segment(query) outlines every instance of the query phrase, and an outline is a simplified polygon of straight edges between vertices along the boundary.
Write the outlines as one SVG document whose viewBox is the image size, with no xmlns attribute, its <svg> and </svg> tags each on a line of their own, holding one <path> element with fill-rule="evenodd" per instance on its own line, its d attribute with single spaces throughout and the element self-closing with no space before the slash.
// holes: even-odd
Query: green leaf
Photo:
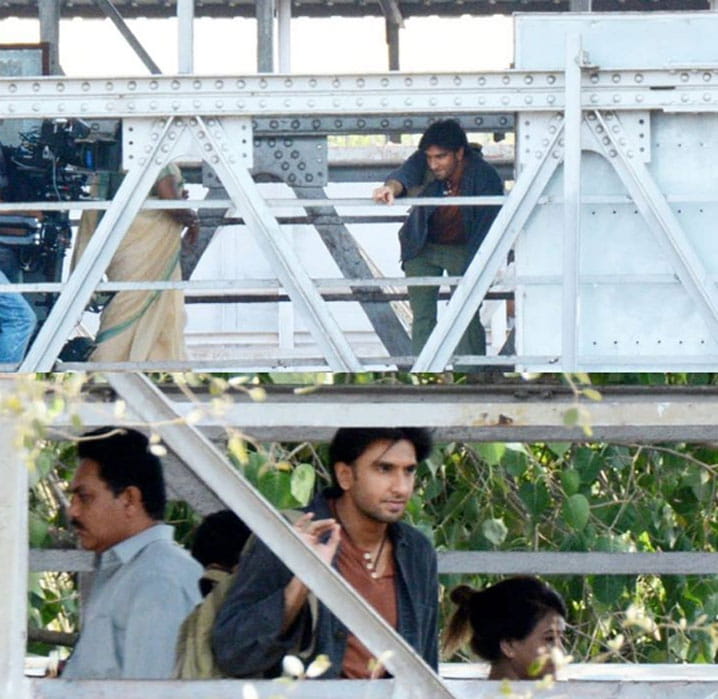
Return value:
<svg viewBox="0 0 718 699">
<path fill-rule="evenodd" d="M 502 460 L 502 463 L 507 473 L 515 478 L 520 478 L 525 472 L 528 467 L 529 461 L 527 455 L 518 451 L 507 450 Z"/>
<path fill-rule="evenodd" d="M 315 469 L 309 464 L 305 463 L 301 463 L 292 470 L 291 479 L 291 494 L 297 501 L 303 505 L 307 505 L 312 495 L 316 478 Z"/>
<path fill-rule="evenodd" d="M 46 542 L 48 536 L 49 526 L 47 521 L 34 512 L 29 512 L 29 540 L 31 548 L 41 548 Z"/>
<path fill-rule="evenodd" d="M 500 546 L 505 540 L 508 533 L 508 530 L 502 519 L 487 519 L 482 524 L 482 533 L 494 546 Z"/>
<path fill-rule="evenodd" d="M 476 446 L 476 450 L 483 459 L 491 466 L 495 466 L 499 465 L 506 451 L 506 446 L 502 443 L 483 443 Z"/>
<path fill-rule="evenodd" d="M 566 469 L 562 471 L 560 476 L 563 489 L 566 496 L 571 496 L 577 493 L 579 489 L 581 481 L 580 474 L 574 469 Z"/>
<path fill-rule="evenodd" d="M 551 502 L 551 498 L 547 488 L 543 481 L 539 480 L 534 482 L 528 482 L 521 485 L 519 492 L 521 499 L 533 517 L 538 517 L 547 509 Z"/>
<path fill-rule="evenodd" d="M 562 510 L 564 519 L 569 526 L 576 531 L 582 531 L 588 522 L 590 511 L 589 503 L 586 497 L 580 493 L 576 493 L 565 500 Z"/>
<path fill-rule="evenodd" d="M 564 425 L 569 427 L 578 425 L 579 419 L 579 411 L 577 407 L 573 407 L 566 410 L 563 415 L 563 421 Z"/>
</svg>

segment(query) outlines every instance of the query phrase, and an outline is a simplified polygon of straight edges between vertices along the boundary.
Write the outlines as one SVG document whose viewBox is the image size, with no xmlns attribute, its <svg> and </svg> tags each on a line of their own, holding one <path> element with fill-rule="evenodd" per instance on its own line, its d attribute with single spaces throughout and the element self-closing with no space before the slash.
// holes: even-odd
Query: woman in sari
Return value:
<svg viewBox="0 0 718 699">
<path fill-rule="evenodd" d="M 182 290 L 117 291 L 102 311 L 95 349 L 89 360 L 100 362 L 182 360 L 186 358 L 184 339 L 185 311 Z M 181 281 L 180 256 L 182 231 L 186 227 L 189 243 L 194 244 L 199 232 L 199 221 L 196 213 L 188 209 L 145 209 L 140 211 L 130 226 L 107 269 L 108 281 Z M 176 165 L 170 164 L 162 170 L 150 194 L 151 198 L 168 199 L 186 199 L 181 172 Z M 86 243 L 88 226 L 81 223 L 78 239 L 78 249 L 82 249 Z"/>
</svg>

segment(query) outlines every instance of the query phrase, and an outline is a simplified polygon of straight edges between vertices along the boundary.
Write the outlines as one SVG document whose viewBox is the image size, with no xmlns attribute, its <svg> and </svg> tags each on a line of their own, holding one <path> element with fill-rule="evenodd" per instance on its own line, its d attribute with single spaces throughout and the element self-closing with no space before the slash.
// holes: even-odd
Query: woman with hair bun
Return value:
<svg viewBox="0 0 718 699">
<path fill-rule="evenodd" d="M 468 641 L 472 651 L 481 658 L 490 662 L 489 680 L 507 679 L 514 680 L 537 679 L 555 671 L 549 654 L 552 648 L 563 650 L 562 637 L 566 624 L 567 611 L 563 599 L 553 588 L 534 577 L 520 576 L 507 579 L 487 588 L 476 590 L 467 585 L 460 585 L 451 592 L 451 599 L 458 607 L 450 620 L 444 642 L 444 649 L 448 656 Z"/>
</svg>

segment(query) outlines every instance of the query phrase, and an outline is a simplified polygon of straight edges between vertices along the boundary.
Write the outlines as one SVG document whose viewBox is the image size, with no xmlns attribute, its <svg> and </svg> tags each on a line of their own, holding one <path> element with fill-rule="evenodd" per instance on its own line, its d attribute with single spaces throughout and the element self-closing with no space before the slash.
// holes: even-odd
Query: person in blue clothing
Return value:
<svg viewBox="0 0 718 699">
<path fill-rule="evenodd" d="M 383 185 L 374 190 L 373 198 L 377 203 L 392 204 L 396 198 L 406 195 L 427 197 L 478 196 L 502 195 L 503 183 L 496 170 L 483 159 L 480 147 L 469 145 L 466 133 L 455 119 L 435 121 L 423 134 L 417 150 L 396 170 L 390 173 Z M 463 275 L 478 250 L 499 210 L 498 206 L 448 206 L 414 206 L 399 232 L 402 265 L 407 277 L 451 275 Z M 412 332 L 412 349 L 414 354 L 419 354 L 436 324 L 437 314 L 438 286 L 409 286 L 409 300 L 413 315 Z M 486 351 L 485 333 L 477 312 L 457 348 L 457 354 L 483 355 Z"/>
<path fill-rule="evenodd" d="M 438 663 L 437 615 L 438 611 L 438 584 L 436 554 L 430 542 L 419 531 L 400 521 L 413 491 L 417 465 L 431 450 L 431 438 L 427 430 L 416 428 L 345 428 L 338 430 L 330 446 L 329 456 L 335 484 L 317 495 L 293 525 L 303 539 L 359 593 L 435 671 Z M 331 665 L 322 678 L 369 678 L 386 675 L 384 670 L 374 662 L 368 649 L 319 601 L 311 597 L 307 586 L 260 540 L 242 556 L 235 580 L 216 618 L 213 633 L 213 651 L 219 667 L 226 675 L 242 677 L 274 677 L 281 673 L 281 661 L 286 654 L 302 655 L 309 663 L 320 654 L 328 655 Z"/>
<path fill-rule="evenodd" d="M 30 339 L 37 323 L 37 317 L 30 304 L 21 293 L 0 292 L 0 363 L 19 363 L 24 357 Z M 18 283 L 20 275 L 19 266 L 16 251 L 11 247 L 0 243 L 0 284 Z M 0 143 L 0 202 L 7 200 L 7 191 L 10 183 L 2 147 Z"/>
</svg>

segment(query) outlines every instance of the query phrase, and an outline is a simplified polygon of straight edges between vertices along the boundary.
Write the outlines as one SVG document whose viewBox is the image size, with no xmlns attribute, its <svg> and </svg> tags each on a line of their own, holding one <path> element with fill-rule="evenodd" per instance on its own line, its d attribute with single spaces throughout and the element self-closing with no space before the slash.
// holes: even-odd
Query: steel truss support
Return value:
<svg viewBox="0 0 718 699">
<path fill-rule="evenodd" d="M 122 16 L 110 0 L 92 0 L 115 25 L 130 46 L 143 63 L 152 74 L 159 74 L 162 72 L 134 34 L 124 20 Z"/>
<path fill-rule="evenodd" d="M 697 310 L 714 340 L 718 341 L 718 293 L 714 281 L 690 242 L 684 230 L 649 171 L 633 151 L 616 113 L 595 111 L 588 114 L 586 122 L 600 152 L 614 168 L 650 229 L 665 252 L 672 267 L 686 291 L 693 300 Z"/>
<path fill-rule="evenodd" d="M 0 459 L 0 472 L 3 484 L 0 490 L 0 556 L 4 569 L 0 579 L 0 617 L 3 631 L 0 635 L 0 696 L 21 699 L 29 695 L 29 687 L 24 677 L 24 663 L 26 640 L 27 610 L 28 524 L 28 488 L 27 467 L 18 457 L 13 420 L 3 417 L 0 421 L 0 441 L 4 445 Z M 4 380 L 5 386 L 11 382 Z"/>
<path fill-rule="evenodd" d="M 153 128 L 154 145 L 147 157 L 128 172 L 110 206 L 105 213 L 79 261 L 43 325 L 20 367 L 20 372 L 51 371 L 54 362 L 70 332 L 80 317 L 124 236 L 165 163 L 172 154 L 172 148 L 177 142 L 178 129 L 182 122 L 169 119 Z"/>
<path fill-rule="evenodd" d="M 362 366 L 315 286 L 305 271 L 286 234 L 281 228 L 262 197 L 247 168 L 238 167 L 234 158 L 232 145 L 221 127 L 221 121 L 212 118 L 205 121 L 198 117 L 190 122 L 190 127 L 205 154 L 248 227 L 255 235 L 264 253 L 272 264 L 280 281 L 297 307 L 333 371 L 359 372 Z"/>
<path fill-rule="evenodd" d="M 385 664 L 398 683 L 399 697 L 452 697 L 441 680 L 400 636 L 343 579 L 334 569 L 325 565 L 317 555 L 305 545 L 293 529 L 279 514 L 196 428 L 184 422 L 157 388 L 143 375 L 127 373 L 108 375 L 109 383 L 127 403 L 133 406 L 143 421 L 152 425 L 168 446 L 201 477 L 212 491 L 241 516 L 248 525 L 286 565 L 306 583 L 332 612 L 358 636 L 376 658 L 391 650 Z"/>
<path fill-rule="evenodd" d="M 549 141 L 539 158 L 521 172 L 514 186 L 475 256 L 453 294 L 445 313 L 441 317 L 411 370 L 418 372 L 431 372 L 442 371 L 450 361 L 453 352 L 499 270 L 505 263 L 513 243 L 537 204 L 539 198 L 562 158 L 562 148 L 558 145 L 564 129 L 563 118 L 557 117 L 549 129 Z"/>
<path fill-rule="evenodd" d="M 185 149 L 194 149 L 214 167 L 247 226 L 257 238 L 261 247 L 299 311 L 333 371 L 361 371 L 361 365 L 318 291 L 304 270 L 285 233 L 280 227 L 258 190 L 239 154 L 225 132 L 221 120 L 196 118 L 187 120 L 171 118 L 164 123 L 160 122 L 152 128 L 148 141 L 154 144 L 150 153 L 137 157 L 61 294 L 21 366 L 21 371 L 51 371 L 54 361 L 101 279 L 103 274 L 162 167 Z M 244 142 L 252 139 L 248 128 Z"/>
</svg>

